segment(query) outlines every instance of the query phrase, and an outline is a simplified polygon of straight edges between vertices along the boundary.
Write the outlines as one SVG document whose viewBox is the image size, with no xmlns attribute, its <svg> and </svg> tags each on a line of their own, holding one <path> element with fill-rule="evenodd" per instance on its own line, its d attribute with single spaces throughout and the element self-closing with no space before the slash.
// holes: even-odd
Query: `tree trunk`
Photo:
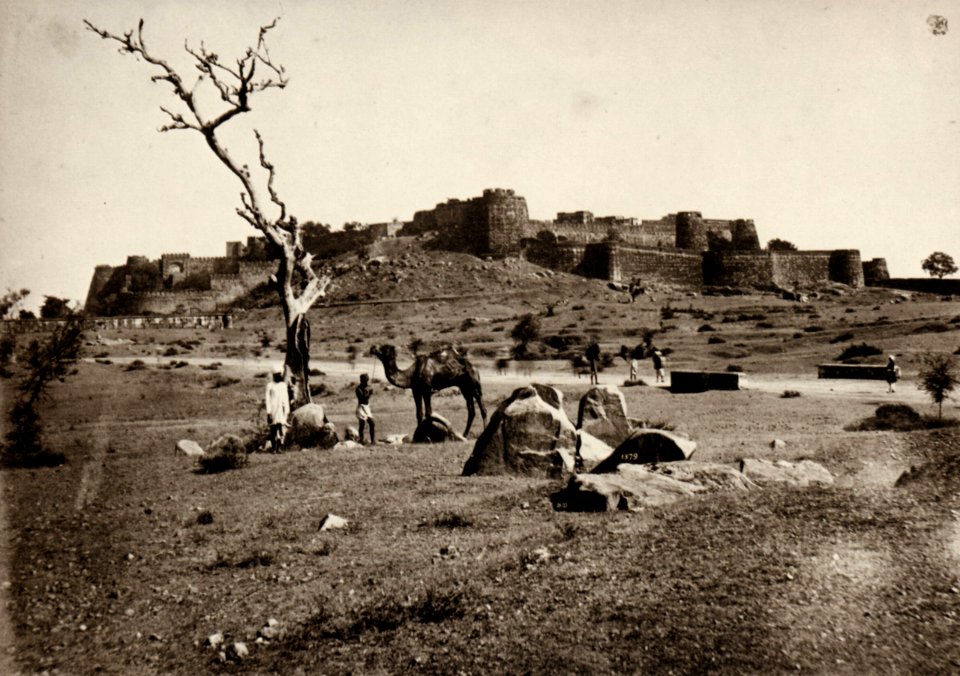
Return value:
<svg viewBox="0 0 960 676">
<path fill-rule="evenodd" d="M 285 379 L 294 392 L 292 403 L 295 407 L 312 402 L 309 385 L 309 359 L 310 325 L 305 312 L 297 314 L 289 313 L 286 324 L 286 350 L 284 374 Z"/>
</svg>

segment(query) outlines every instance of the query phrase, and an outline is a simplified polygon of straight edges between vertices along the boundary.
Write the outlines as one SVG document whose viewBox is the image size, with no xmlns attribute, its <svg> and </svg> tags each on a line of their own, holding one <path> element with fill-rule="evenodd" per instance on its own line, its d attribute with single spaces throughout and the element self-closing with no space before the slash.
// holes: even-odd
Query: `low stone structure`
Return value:
<svg viewBox="0 0 960 676">
<path fill-rule="evenodd" d="M 670 391 L 674 393 L 698 393 L 713 390 L 742 390 L 746 379 L 745 374 L 737 372 L 685 371 L 670 371 Z"/>
<path fill-rule="evenodd" d="M 817 365 L 819 379 L 852 379 L 875 380 L 886 380 L 886 365 L 855 364 L 832 363 L 826 363 Z"/>
</svg>

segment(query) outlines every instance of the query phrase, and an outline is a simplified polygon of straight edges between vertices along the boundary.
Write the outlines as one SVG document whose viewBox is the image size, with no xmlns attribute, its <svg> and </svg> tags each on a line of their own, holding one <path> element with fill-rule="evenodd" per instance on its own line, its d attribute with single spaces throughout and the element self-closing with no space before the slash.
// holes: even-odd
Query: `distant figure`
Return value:
<svg viewBox="0 0 960 676">
<path fill-rule="evenodd" d="M 639 364 L 637 359 L 631 356 L 630 363 L 630 373 L 629 380 L 632 382 L 636 382 L 638 375 L 638 368 Z"/>
<path fill-rule="evenodd" d="M 901 374 L 901 370 L 893 355 L 889 355 L 888 361 L 886 367 L 886 380 L 888 384 L 888 393 L 894 393 L 896 383 L 900 378 Z"/>
<path fill-rule="evenodd" d="M 370 438 L 370 444 L 375 445 L 375 422 L 370 405 L 370 400 L 373 394 L 373 391 L 369 384 L 369 376 L 366 374 L 361 374 L 359 383 L 355 390 L 358 403 L 356 413 L 358 420 L 359 435 L 360 443 L 364 444 L 364 434 L 365 424 L 369 422 Z"/>
<path fill-rule="evenodd" d="M 665 361 L 661 351 L 658 348 L 653 351 L 652 357 L 653 367 L 655 371 L 657 383 L 665 383 L 664 361 Z"/>
<path fill-rule="evenodd" d="M 586 348 L 585 355 L 590 367 L 590 384 L 598 384 L 598 370 L 597 363 L 600 358 L 601 348 L 596 342 L 592 343 Z"/>
<path fill-rule="evenodd" d="M 265 405 L 269 430 L 269 444 L 272 452 L 276 453 L 281 451 L 285 438 L 285 431 L 288 424 L 287 420 L 290 412 L 290 402 L 288 389 L 283 377 L 283 369 L 277 369 L 274 373 L 271 380 L 266 386 L 265 397 Z"/>
<path fill-rule="evenodd" d="M 498 375 L 506 375 L 510 361 L 508 358 L 498 358 L 495 363 Z"/>
</svg>

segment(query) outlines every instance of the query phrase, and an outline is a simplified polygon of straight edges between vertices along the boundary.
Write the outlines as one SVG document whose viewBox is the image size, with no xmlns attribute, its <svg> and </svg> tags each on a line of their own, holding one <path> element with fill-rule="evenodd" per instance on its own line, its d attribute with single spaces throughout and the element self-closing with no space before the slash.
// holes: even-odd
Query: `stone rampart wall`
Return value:
<svg viewBox="0 0 960 676">
<path fill-rule="evenodd" d="M 644 282 L 654 282 L 698 286 L 703 285 L 703 259 L 701 255 L 689 252 L 671 251 L 660 251 L 620 246 L 617 251 L 621 279 L 626 280 L 637 278 Z"/>
</svg>

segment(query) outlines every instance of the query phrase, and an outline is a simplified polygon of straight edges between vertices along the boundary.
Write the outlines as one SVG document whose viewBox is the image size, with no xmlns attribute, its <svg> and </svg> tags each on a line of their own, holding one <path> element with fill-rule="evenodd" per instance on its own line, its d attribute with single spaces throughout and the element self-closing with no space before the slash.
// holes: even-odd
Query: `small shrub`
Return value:
<svg viewBox="0 0 960 676">
<path fill-rule="evenodd" d="M 111 365 L 113 364 L 112 360 L 108 359 L 98 358 L 99 359 L 95 359 L 95 362 L 99 364 L 106 365 Z"/>
<path fill-rule="evenodd" d="M 940 322 L 932 322 L 917 327 L 911 332 L 915 334 L 934 333 L 940 333 L 950 331 L 951 329 L 948 325 Z"/>
<path fill-rule="evenodd" d="M 132 371 L 143 370 L 147 368 L 147 365 L 141 360 L 137 359 L 129 363 L 125 369 L 127 371 Z"/>
<path fill-rule="evenodd" d="M 825 331 L 824 327 L 817 325 L 813 325 L 802 328 L 805 333 L 813 333 Z"/>
<path fill-rule="evenodd" d="M 830 344 L 836 344 L 842 342 L 846 342 L 851 340 L 855 337 L 853 333 L 847 332 L 834 337 L 830 340 Z"/>
<path fill-rule="evenodd" d="M 433 526 L 439 528 L 446 528 L 450 529 L 471 527 L 473 523 L 470 519 L 466 518 L 459 514 L 451 512 L 439 515 L 434 519 Z"/>
<path fill-rule="evenodd" d="M 876 409 L 874 416 L 866 419 L 854 427 L 855 430 L 863 431 L 886 430 L 906 432 L 923 428 L 922 416 L 911 407 L 905 404 L 883 404 Z"/>
<path fill-rule="evenodd" d="M 244 443 L 239 438 L 229 437 L 220 447 L 217 453 L 207 456 L 202 456 L 198 459 L 201 473 L 212 474 L 245 467 L 249 460 Z"/>
<path fill-rule="evenodd" d="M 763 329 L 772 329 L 776 326 L 771 322 L 767 321 L 763 321 L 756 324 L 756 328 Z"/>
<path fill-rule="evenodd" d="M 736 373 L 740 373 L 744 372 L 743 366 L 732 364 L 726 367 L 726 372 Z"/>
<path fill-rule="evenodd" d="M 714 332 L 717 330 L 709 324 L 703 324 L 696 330 L 699 332 Z"/>
<path fill-rule="evenodd" d="M 866 357 L 879 355 L 883 353 L 882 350 L 873 345 L 868 344 L 864 342 L 859 344 L 851 344 L 841 352 L 836 359 L 839 361 L 847 362 L 852 360 Z"/>
<path fill-rule="evenodd" d="M 786 390 L 782 393 L 781 397 L 786 399 L 793 398 L 797 398 L 801 396 L 801 392 L 794 390 Z"/>
<path fill-rule="evenodd" d="M 214 522 L 214 518 L 213 513 L 209 510 L 205 510 L 198 514 L 196 521 L 198 525 L 209 525 Z"/>
<path fill-rule="evenodd" d="M 164 351 L 162 356 L 176 356 L 180 354 L 179 350 L 171 346 Z"/>
<path fill-rule="evenodd" d="M 722 344 L 728 342 L 720 336 L 710 336 L 708 339 L 708 344 Z"/>
<path fill-rule="evenodd" d="M 226 387 L 240 383 L 242 379 L 231 377 L 218 377 L 210 385 L 211 389 L 217 389 L 222 387 Z"/>
<path fill-rule="evenodd" d="M 203 370 L 217 370 L 223 365 L 219 362 L 213 362 L 206 365 L 202 365 L 199 367 Z"/>
</svg>

